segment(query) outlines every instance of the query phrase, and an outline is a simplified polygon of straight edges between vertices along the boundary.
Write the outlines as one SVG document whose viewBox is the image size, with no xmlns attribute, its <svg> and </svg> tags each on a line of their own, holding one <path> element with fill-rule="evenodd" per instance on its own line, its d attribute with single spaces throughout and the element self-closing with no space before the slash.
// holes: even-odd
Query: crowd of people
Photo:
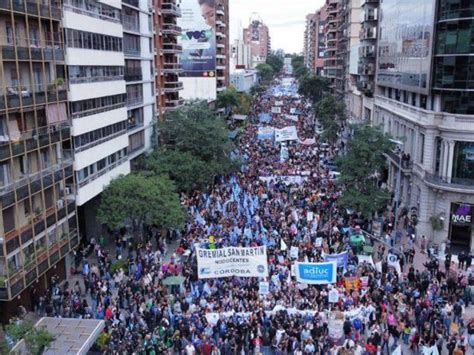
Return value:
<svg viewBox="0 0 474 355">
<path fill-rule="evenodd" d="M 341 192 L 332 169 L 336 148 L 327 146 L 315 132 L 318 124 L 310 105 L 297 94 L 297 84 L 290 78 L 283 78 L 254 100 L 249 122 L 238 139 L 237 153 L 244 163 L 240 172 L 218 179 L 208 192 L 197 191 L 181 200 L 189 213 L 187 227 L 177 235 L 177 250 L 167 250 L 166 237 L 153 232 L 157 239 L 136 247 L 118 235 L 116 254 L 96 245 L 97 263 L 82 262 L 80 266 L 83 282 L 53 286 L 51 294 L 37 299 L 37 310 L 42 315 L 104 319 L 106 323 L 101 351 L 107 354 L 204 354 L 393 354 L 468 354 L 474 345 L 474 322 L 465 322 L 463 312 L 471 301 L 474 279 L 470 274 L 447 265 L 447 270 L 428 264 L 417 268 L 414 262 L 414 245 L 404 250 L 397 247 L 405 237 L 392 244 L 375 242 L 367 238 L 366 244 L 374 250 L 367 253 L 351 244 L 351 235 L 361 234 L 360 217 L 338 207 L 337 202 Z M 236 277 L 198 279 L 196 246 L 207 248 L 266 246 L 269 274 L 265 279 Z M 347 252 L 347 260 L 338 270 L 336 284 L 312 285 L 297 282 L 292 267 L 295 261 L 320 262 L 327 256 Z M 295 125 L 298 137 L 281 143 L 270 136 L 258 137 L 260 128 L 282 128 Z M 393 215 L 386 213 L 385 233 L 392 236 Z M 398 268 L 386 260 L 389 253 L 399 255 Z M 111 268 L 118 258 L 126 261 L 126 268 Z M 261 113 L 267 114 L 264 120 L 259 119 Z M 269 286 L 262 290 L 262 282 Z"/>
</svg>

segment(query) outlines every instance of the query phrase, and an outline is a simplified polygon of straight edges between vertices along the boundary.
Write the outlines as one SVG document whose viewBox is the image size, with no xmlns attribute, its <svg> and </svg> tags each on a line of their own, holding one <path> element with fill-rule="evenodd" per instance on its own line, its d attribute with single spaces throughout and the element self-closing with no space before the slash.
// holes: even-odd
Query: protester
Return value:
<svg viewBox="0 0 474 355">
<path fill-rule="evenodd" d="M 315 131 L 317 120 L 313 115 L 311 105 L 297 94 L 297 84 L 286 77 L 255 99 L 250 113 L 251 121 L 240 137 L 237 154 L 244 162 L 241 171 L 233 175 L 219 178 L 207 193 L 198 191 L 181 198 L 189 216 L 186 229 L 181 232 L 176 250 L 167 251 L 167 241 L 174 236 L 161 236 L 157 230 L 148 232 L 146 242 L 133 244 L 124 231 L 116 235 L 116 246 L 111 253 L 99 245 L 95 244 L 96 262 L 82 261 L 83 288 L 77 281 L 72 288 L 55 286 L 53 293 L 39 300 L 38 312 L 55 316 L 105 319 L 108 338 L 104 353 L 183 354 L 390 354 L 400 345 L 414 353 L 420 351 L 430 354 L 461 351 L 473 343 L 474 323 L 468 325 L 469 345 L 462 336 L 466 334 L 462 311 L 471 296 L 463 291 L 474 284 L 474 278 L 461 274 L 461 267 L 454 273 L 442 273 L 436 263 L 427 262 L 426 268 L 418 269 L 413 266 L 415 250 L 410 234 L 408 238 L 412 246 L 396 250 L 402 236 L 391 238 L 392 227 L 384 229 L 388 243 L 383 244 L 369 240 L 356 246 L 353 235 L 362 235 L 360 216 L 349 214 L 336 203 L 341 192 L 331 171 L 338 147 L 327 147 Z M 196 246 L 207 248 L 266 246 L 269 274 L 267 279 L 235 277 L 198 279 Z M 337 283 L 330 285 L 310 285 L 297 282 L 291 268 L 295 261 L 319 262 L 334 254 L 344 255 L 343 265 L 338 268 Z M 296 126 L 297 140 L 292 137 L 283 144 L 275 142 L 275 137 L 261 139 L 257 137 L 260 128 L 280 129 Z M 268 293 L 259 294 L 261 281 L 268 281 Z M 122 261 L 125 266 L 111 273 L 113 262 Z M 394 215 L 387 212 L 385 218 L 387 227 L 394 222 Z M 427 247 L 424 235 L 421 249 Z M 173 278 L 175 283 L 164 284 Z"/>
</svg>

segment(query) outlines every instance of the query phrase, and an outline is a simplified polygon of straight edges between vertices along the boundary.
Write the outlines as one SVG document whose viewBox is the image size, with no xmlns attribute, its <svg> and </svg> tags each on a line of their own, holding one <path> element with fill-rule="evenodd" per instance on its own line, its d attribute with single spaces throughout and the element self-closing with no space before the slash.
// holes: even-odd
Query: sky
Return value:
<svg viewBox="0 0 474 355">
<path fill-rule="evenodd" d="M 303 50 L 303 46 L 306 15 L 314 12 L 324 4 L 326 0 L 229 0 L 230 6 L 230 41 L 241 37 L 241 30 L 249 25 L 249 19 L 256 13 L 269 28 L 272 44 L 272 49 L 282 49 L 289 53 L 298 53 Z"/>
</svg>

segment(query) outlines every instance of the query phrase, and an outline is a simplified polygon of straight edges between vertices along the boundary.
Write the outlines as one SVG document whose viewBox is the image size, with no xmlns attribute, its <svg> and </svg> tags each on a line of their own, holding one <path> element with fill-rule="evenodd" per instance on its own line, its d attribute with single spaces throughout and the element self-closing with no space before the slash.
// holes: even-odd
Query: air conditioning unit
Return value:
<svg viewBox="0 0 474 355">
<path fill-rule="evenodd" d="M 70 187 L 66 187 L 64 190 L 65 195 L 70 195 L 71 193 L 71 188 Z"/>
<path fill-rule="evenodd" d="M 57 210 L 58 209 L 60 209 L 64 207 L 64 202 L 63 200 L 60 200 L 56 201 Z"/>
</svg>

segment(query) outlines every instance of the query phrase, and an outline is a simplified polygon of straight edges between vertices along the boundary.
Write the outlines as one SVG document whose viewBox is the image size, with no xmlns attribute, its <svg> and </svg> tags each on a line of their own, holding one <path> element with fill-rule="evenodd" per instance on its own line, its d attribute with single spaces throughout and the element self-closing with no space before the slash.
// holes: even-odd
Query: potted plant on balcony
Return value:
<svg viewBox="0 0 474 355">
<path fill-rule="evenodd" d="M 7 278 L 6 276 L 0 276 L 0 287 L 4 287 L 6 286 Z"/>
<path fill-rule="evenodd" d="M 65 90 L 65 82 L 64 78 L 58 77 L 60 78 L 56 78 L 52 83 L 48 85 L 48 90 L 56 90 L 54 89 L 61 90 Z"/>
</svg>

